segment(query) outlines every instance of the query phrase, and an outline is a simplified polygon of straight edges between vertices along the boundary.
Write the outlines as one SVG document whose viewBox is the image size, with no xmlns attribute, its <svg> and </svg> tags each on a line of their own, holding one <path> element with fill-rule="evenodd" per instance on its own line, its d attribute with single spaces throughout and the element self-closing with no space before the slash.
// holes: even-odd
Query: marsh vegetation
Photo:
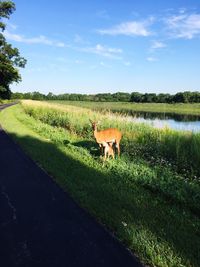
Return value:
<svg viewBox="0 0 200 267">
<path fill-rule="evenodd" d="M 200 258 L 199 252 L 200 248 L 199 230 L 200 226 L 200 172 L 199 168 L 200 158 L 200 134 L 189 132 L 178 132 L 167 128 L 157 129 L 145 124 L 130 122 L 127 116 L 105 110 L 104 112 L 75 106 L 35 101 L 23 101 L 21 105 L 15 106 L 3 111 L 0 115 L 0 121 L 10 134 L 42 167 L 46 169 L 63 188 L 70 193 L 77 202 L 85 208 L 111 231 L 135 253 L 144 262 L 152 266 L 199 266 Z M 89 119 L 93 121 L 101 121 L 100 129 L 112 127 L 118 128 L 123 134 L 121 145 L 122 154 L 120 158 L 112 159 L 103 162 L 99 156 L 99 149 L 94 139 Z"/>
</svg>

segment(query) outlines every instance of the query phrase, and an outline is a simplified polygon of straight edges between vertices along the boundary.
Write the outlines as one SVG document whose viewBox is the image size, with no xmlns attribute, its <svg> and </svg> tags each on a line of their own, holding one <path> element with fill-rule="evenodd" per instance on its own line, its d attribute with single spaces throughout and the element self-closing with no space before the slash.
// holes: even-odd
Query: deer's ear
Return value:
<svg viewBox="0 0 200 267">
<path fill-rule="evenodd" d="M 90 123 L 92 123 L 94 122 L 90 119 L 89 118 Z"/>
</svg>

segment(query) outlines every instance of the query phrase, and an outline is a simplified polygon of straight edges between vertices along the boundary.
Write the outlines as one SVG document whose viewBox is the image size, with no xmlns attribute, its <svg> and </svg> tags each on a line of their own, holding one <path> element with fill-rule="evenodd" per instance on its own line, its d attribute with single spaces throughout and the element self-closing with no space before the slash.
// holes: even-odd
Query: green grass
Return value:
<svg viewBox="0 0 200 267">
<path fill-rule="evenodd" d="M 37 106 L 38 111 L 25 113 L 20 105 L 16 105 L 0 112 L 0 122 L 7 131 L 39 165 L 46 169 L 63 188 L 70 193 L 75 200 L 108 228 L 137 255 L 144 262 L 152 266 L 193 266 L 198 267 L 200 260 L 200 241 L 199 237 L 200 221 L 193 209 L 198 209 L 199 197 L 199 185 L 192 180 L 186 181 L 185 177 L 177 174 L 170 166 L 166 166 L 159 163 L 146 161 L 140 155 L 132 157 L 125 151 L 129 136 L 128 131 L 124 142 L 122 158 L 114 160 L 110 160 L 104 163 L 99 159 L 98 149 L 87 128 L 82 127 L 86 121 L 80 109 L 69 123 L 69 117 L 65 118 L 69 125 L 61 125 L 66 127 L 61 127 L 57 121 L 62 122 L 62 112 L 52 113 L 46 109 Z M 88 112 L 89 116 L 98 118 L 100 114 Z M 81 119 L 77 122 L 83 125 L 76 128 L 77 115 Z M 41 114 L 42 110 L 46 118 L 44 123 Z M 145 128 L 146 134 L 151 128 Z M 121 122 L 116 121 L 119 127 Z M 190 199 L 195 195 L 196 199 Z M 72 123 L 71 128 L 68 126 Z"/>
<path fill-rule="evenodd" d="M 180 132 L 172 130 L 166 128 L 162 129 L 155 129 L 144 124 L 129 122 L 129 117 L 108 113 L 94 112 L 89 109 L 80 108 L 63 105 L 48 104 L 44 102 L 35 102 L 33 104 L 29 104 L 34 102 L 28 102 L 24 102 L 23 106 L 26 113 L 39 120 L 52 126 L 56 126 L 63 127 L 71 132 L 83 137 L 88 138 L 92 137 L 91 125 L 90 124 L 89 119 L 101 122 L 99 126 L 103 128 L 114 127 L 119 128 L 123 134 L 122 146 L 123 146 L 126 153 L 131 159 L 137 155 L 153 162 L 158 161 L 168 164 L 173 165 L 176 170 L 183 173 L 188 177 L 196 179 L 196 176 L 200 176 L 200 170 L 199 166 L 200 158 L 200 152 L 199 148 L 200 144 L 200 134 L 196 134 L 188 132 Z"/>
<path fill-rule="evenodd" d="M 16 102 L 15 100 L 4 100 L 0 99 L 0 104 L 5 104 L 9 103 Z"/>
<path fill-rule="evenodd" d="M 136 111 L 153 112 L 170 113 L 194 115 L 200 115 L 200 103 L 189 104 L 181 103 L 172 104 L 160 103 L 141 103 L 119 102 L 98 102 L 76 101 L 65 101 L 61 100 L 59 101 L 48 101 L 51 103 L 56 103 L 64 105 L 71 105 L 80 107 L 89 108 L 95 110 L 107 110 L 116 111 L 120 112 L 127 113 L 131 111 Z"/>
</svg>

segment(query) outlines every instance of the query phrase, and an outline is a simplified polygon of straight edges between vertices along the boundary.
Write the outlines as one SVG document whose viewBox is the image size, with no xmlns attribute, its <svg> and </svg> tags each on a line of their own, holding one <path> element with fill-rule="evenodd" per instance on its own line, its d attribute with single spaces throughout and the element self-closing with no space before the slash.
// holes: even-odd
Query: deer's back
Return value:
<svg viewBox="0 0 200 267">
<path fill-rule="evenodd" d="M 107 129 L 97 132 L 96 137 L 97 141 L 100 140 L 98 141 L 103 141 L 107 142 L 111 141 L 112 142 L 118 141 L 118 143 L 121 139 L 122 135 L 120 131 L 118 129 L 114 128 L 111 128 Z"/>
</svg>

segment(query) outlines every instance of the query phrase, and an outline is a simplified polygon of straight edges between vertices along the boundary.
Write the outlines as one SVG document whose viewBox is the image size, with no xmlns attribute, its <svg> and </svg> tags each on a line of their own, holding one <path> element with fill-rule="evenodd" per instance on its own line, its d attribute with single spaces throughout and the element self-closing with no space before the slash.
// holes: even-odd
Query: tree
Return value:
<svg viewBox="0 0 200 267">
<path fill-rule="evenodd" d="M 129 102 L 131 97 L 129 93 L 119 92 L 112 94 L 112 101 L 118 101 Z"/>
<path fill-rule="evenodd" d="M 12 93 L 11 99 L 23 99 L 24 98 L 24 94 L 22 93 L 21 93 L 15 92 L 17 93 Z"/>
<path fill-rule="evenodd" d="M 182 92 L 180 92 L 176 93 L 173 97 L 173 101 L 176 103 L 183 103 L 184 101 L 184 97 Z"/>
<path fill-rule="evenodd" d="M 132 102 L 136 102 L 137 103 L 141 102 L 142 98 L 142 94 L 138 92 L 132 92 L 131 95 L 130 101 Z"/>
<path fill-rule="evenodd" d="M 146 93 L 142 95 L 142 102 L 145 103 L 151 103 L 156 102 L 156 94 L 154 93 Z"/>
<path fill-rule="evenodd" d="M 32 95 L 31 99 L 34 100 L 44 100 L 45 99 L 45 95 L 40 93 L 41 92 L 35 91 L 32 93 Z"/>
<path fill-rule="evenodd" d="M 0 98 L 5 99 L 9 99 L 11 96 L 10 86 L 13 82 L 17 82 L 21 81 L 21 76 L 19 73 L 18 68 L 22 68 L 25 67 L 26 61 L 23 57 L 21 57 L 18 49 L 17 48 L 13 48 L 11 44 L 8 44 L 4 36 L 3 35 L 3 31 L 4 31 L 6 27 L 5 23 L 2 22 L 2 18 L 6 18 L 8 19 L 15 9 L 15 4 L 11 1 L 2 1 L 0 0 Z"/>
</svg>

